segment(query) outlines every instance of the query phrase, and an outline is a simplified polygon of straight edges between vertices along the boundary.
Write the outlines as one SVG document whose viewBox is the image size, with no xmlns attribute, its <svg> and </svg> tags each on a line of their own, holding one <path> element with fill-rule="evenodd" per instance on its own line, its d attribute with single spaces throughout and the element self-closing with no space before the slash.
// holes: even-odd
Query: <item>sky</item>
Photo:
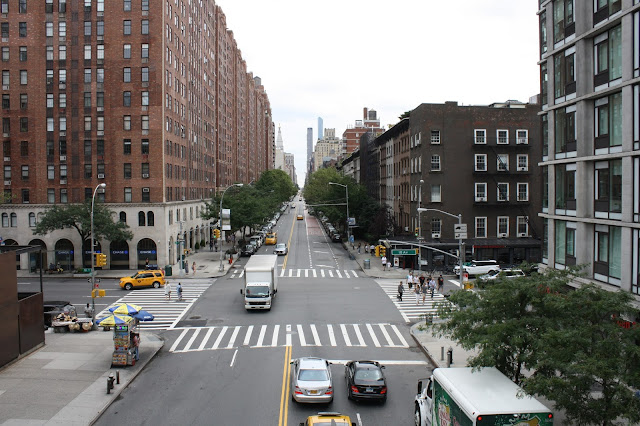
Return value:
<svg viewBox="0 0 640 426">
<path fill-rule="evenodd" d="M 285 152 L 294 153 L 298 184 L 302 187 L 305 177 L 307 127 L 312 127 L 314 144 L 318 137 L 317 118 L 322 116 L 325 128 L 335 128 L 337 137 L 363 117 L 363 107 L 376 110 L 382 126 L 386 128 L 398 122 L 399 116 L 423 103 L 442 103 L 455 100 L 461 105 L 483 105 L 510 100 L 527 101 L 539 92 L 539 57 L 537 0 L 323 0 L 215 0 L 226 15 L 228 29 L 232 31 L 250 72 L 260 77 L 270 100 L 276 132 L 281 129 Z"/>
</svg>

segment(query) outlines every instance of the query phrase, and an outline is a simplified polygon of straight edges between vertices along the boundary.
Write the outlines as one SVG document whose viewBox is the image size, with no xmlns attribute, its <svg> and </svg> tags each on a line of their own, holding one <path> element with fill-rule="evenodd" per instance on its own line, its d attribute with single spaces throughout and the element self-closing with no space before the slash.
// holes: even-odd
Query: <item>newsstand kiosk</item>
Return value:
<svg viewBox="0 0 640 426">
<path fill-rule="evenodd" d="M 124 324 L 116 324 L 114 327 L 114 335 L 113 339 L 114 343 L 114 351 L 112 355 L 112 366 L 133 366 L 139 358 L 139 345 L 140 341 L 139 328 L 139 321 L 135 318 L 131 317 L 131 320 Z"/>
</svg>

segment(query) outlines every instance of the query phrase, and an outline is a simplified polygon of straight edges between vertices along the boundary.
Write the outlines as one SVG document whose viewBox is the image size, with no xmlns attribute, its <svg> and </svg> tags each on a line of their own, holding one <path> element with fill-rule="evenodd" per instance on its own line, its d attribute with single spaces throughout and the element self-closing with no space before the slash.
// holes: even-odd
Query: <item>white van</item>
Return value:
<svg viewBox="0 0 640 426">
<path fill-rule="evenodd" d="M 480 275 L 487 274 L 491 272 L 497 272 L 501 269 L 496 260 L 475 260 L 471 261 L 469 265 L 463 265 L 463 271 L 468 273 L 470 275 Z M 459 267 L 457 264 L 454 268 L 454 272 L 457 276 L 459 273 Z"/>
</svg>

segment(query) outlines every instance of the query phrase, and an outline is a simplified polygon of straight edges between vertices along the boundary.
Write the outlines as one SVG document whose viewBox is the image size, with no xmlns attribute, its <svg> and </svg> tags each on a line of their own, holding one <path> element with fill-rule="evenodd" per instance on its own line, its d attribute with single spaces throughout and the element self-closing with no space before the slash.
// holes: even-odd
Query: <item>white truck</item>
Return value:
<svg viewBox="0 0 640 426">
<path fill-rule="evenodd" d="M 521 388 L 494 367 L 485 367 L 475 371 L 470 368 L 436 368 L 430 378 L 419 380 L 417 393 L 415 400 L 415 426 L 446 426 L 455 425 L 466 426 L 493 425 L 528 426 L 553 426 L 553 414 L 547 407 L 532 397 L 525 394 Z"/>
<path fill-rule="evenodd" d="M 277 291 L 277 255 L 252 255 L 245 267 L 244 280 L 244 287 L 239 292 L 244 295 L 245 309 L 270 310 Z"/>
</svg>

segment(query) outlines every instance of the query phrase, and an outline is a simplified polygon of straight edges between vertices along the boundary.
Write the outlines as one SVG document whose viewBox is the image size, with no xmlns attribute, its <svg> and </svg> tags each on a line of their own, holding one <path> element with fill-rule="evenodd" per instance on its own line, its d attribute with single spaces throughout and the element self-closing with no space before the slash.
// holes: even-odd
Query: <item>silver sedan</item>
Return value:
<svg viewBox="0 0 640 426">
<path fill-rule="evenodd" d="M 273 252 L 273 253 L 279 255 L 287 255 L 288 253 L 288 249 L 285 243 L 277 243 Z"/>
<path fill-rule="evenodd" d="M 324 359 L 312 357 L 303 357 L 291 361 L 292 367 L 292 398 L 297 402 L 326 403 L 332 402 L 333 398 L 333 392 L 332 379 L 330 367 L 331 363 Z"/>
</svg>

